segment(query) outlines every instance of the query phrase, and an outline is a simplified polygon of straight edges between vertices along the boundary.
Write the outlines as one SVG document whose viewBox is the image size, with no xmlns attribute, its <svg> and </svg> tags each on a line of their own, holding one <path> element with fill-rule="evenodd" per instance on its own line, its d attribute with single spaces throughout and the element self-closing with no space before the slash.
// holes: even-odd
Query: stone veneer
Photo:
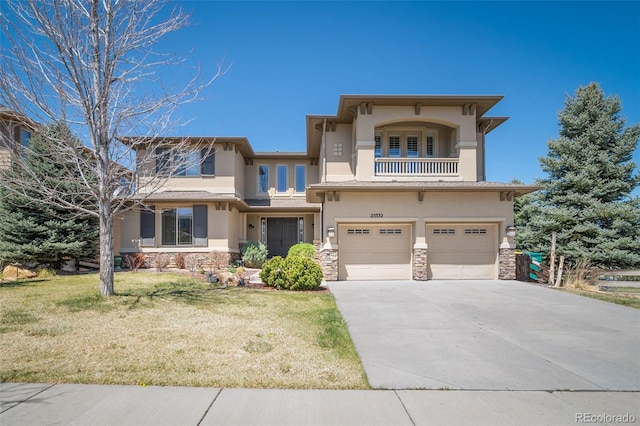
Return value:
<svg viewBox="0 0 640 426">
<path fill-rule="evenodd" d="M 323 272 L 323 276 L 326 281 L 338 281 L 338 250 L 336 249 L 317 247 L 317 251 L 316 258 L 318 262 L 319 262 Z"/>
<path fill-rule="evenodd" d="M 498 278 L 501 280 L 516 280 L 516 257 L 514 248 L 499 248 L 499 274 Z"/>
<path fill-rule="evenodd" d="M 413 279 L 419 281 L 425 281 L 428 279 L 427 256 L 427 248 L 414 248 L 413 253 L 413 272 L 412 270 Z"/>
<path fill-rule="evenodd" d="M 209 269 L 211 261 L 211 252 L 198 252 L 194 253 L 188 252 L 181 252 L 185 257 L 185 268 L 192 271 L 196 271 L 202 268 Z M 175 267 L 175 257 L 178 252 L 144 252 L 145 257 L 144 268 L 155 268 L 158 266 L 156 260 L 159 255 L 163 255 L 167 256 L 166 265 L 163 267 Z M 225 264 L 229 265 L 236 260 L 240 260 L 240 254 L 232 252 L 216 252 L 216 261 L 223 265 Z M 126 258 L 138 253 L 121 253 L 123 260 L 122 267 L 127 268 Z"/>
</svg>

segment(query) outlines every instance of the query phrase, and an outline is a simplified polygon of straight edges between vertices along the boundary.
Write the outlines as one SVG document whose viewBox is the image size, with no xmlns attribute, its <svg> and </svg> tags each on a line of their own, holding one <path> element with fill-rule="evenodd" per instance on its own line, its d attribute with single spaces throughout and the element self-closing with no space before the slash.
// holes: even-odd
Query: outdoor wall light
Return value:
<svg viewBox="0 0 640 426">
<path fill-rule="evenodd" d="M 516 228 L 513 226 L 507 226 L 506 231 L 506 233 L 507 237 L 512 238 L 514 238 L 516 234 Z"/>
<path fill-rule="evenodd" d="M 330 226 L 327 229 L 327 236 L 330 238 L 334 238 L 335 236 L 335 228 Z"/>
<path fill-rule="evenodd" d="M 249 224 L 248 227 L 249 229 L 253 229 L 256 227 L 252 224 Z"/>
</svg>

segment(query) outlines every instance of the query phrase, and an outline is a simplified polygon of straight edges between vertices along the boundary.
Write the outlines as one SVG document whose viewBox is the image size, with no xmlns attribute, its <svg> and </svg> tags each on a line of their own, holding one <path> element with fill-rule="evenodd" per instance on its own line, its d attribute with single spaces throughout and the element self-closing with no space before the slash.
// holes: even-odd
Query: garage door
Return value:
<svg viewBox="0 0 640 426">
<path fill-rule="evenodd" d="M 428 249 L 428 279 L 496 279 L 497 249 L 497 224 L 491 224 L 475 223 L 473 224 L 428 224 L 426 230 Z"/>
<path fill-rule="evenodd" d="M 339 279 L 346 280 L 411 279 L 411 225 L 390 225 L 350 224 L 339 226 Z"/>
</svg>

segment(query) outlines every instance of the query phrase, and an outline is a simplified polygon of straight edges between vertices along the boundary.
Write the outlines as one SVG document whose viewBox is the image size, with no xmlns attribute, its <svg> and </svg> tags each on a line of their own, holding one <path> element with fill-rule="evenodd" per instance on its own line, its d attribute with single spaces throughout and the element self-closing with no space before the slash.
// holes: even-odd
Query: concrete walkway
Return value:
<svg viewBox="0 0 640 426">
<path fill-rule="evenodd" d="M 376 391 L 322 390 L 278 390 L 124 386 L 63 384 L 59 385 L 4 383 L 0 385 L 0 425 L 275 425 L 279 426 L 322 425 L 511 425 L 574 425 L 584 423 L 612 424 L 640 422 L 640 393 L 634 392 L 451 391 L 384 390 Z"/>
</svg>

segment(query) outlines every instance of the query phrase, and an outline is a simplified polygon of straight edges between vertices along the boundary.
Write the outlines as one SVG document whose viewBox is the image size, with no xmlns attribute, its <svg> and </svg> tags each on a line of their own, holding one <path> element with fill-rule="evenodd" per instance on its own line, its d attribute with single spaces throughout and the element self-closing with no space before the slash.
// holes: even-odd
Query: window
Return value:
<svg viewBox="0 0 640 426">
<path fill-rule="evenodd" d="M 407 146 L 407 157 L 413 158 L 417 158 L 418 156 L 418 136 L 414 135 L 408 135 L 407 138 L 406 142 Z"/>
<path fill-rule="evenodd" d="M 205 149 L 199 150 L 177 151 L 172 151 L 168 148 L 156 148 L 155 152 L 156 156 L 156 174 L 167 176 L 171 173 L 175 176 L 187 176 L 214 175 L 215 169 L 215 154 L 213 150 Z"/>
<path fill-rule="evenodd" d="M 347 234 L 352 235 L 368 235 L 370 234 L 370 230 L 368 229 L 348 229 L 347 232 Z"/>
<path fill-rule="evenodd" d="M 475 229 L 465 229 L 465 234 L 471 234 L 475 235 L 486 234 L 488 230 L 484 229 L 479 229 L 473 228 Z"/>
<path fill-rule="evenodd" d="M 269 189 L 269 169 L 268 165 L 258 165 L 258 193 L 268 193 Z"/>
<path fill-rule="evenodd" d="M 435 145 L 434 141 L 435 137 L 433 132 L 428 132 L 426 135 L 426 156 L 429 157 L 434 157 L 435 153 Z"/>
<path fill-rule="evenodd" d="M 162 214 L 162 232 L 163 230 L 162 241 L 162 245 L 191 245 L 193 242 L 193 208 L 177 208 L 165 210 Z"/>
<path fill-rule="evenodd" d="M 295 165 L 295 192 L 300 193 L 304 192 L 306 188 L 306 169 L 304 165 Z"/>
<path fill-rule="evenodd" d="M 435 235 L 454 235 L 455 233 L 455 229 L 433 229 L 432 233 Z"/>
<path fill-rule="evenodd" d="M 24 129 L 21 129 L 20 136 L 20 142 L 23 148 L 28 148 L 29 146 L 31 136 L 30 132 Z"/>
<path fill-rule="evenodd" d="M 298 217 L 298 241 L 299 243 L 303 243 L 304 241 L 304 220 L 301 216 L 299 219 Z"/>
<path fill-rule="evenodd" d="M 195 205 L 191 207 L 182 207 L 164 210 L 162 213 L 162 245 L 207 245 L 207 205 Z"/>
<path fill-rule="evenodd" d="M 287 192 L 288 187 L 287 182 L 287 166 L 285 165 L 278 165 L 277 168 L 277 192 L 282 193 Z"/>
<path fill-rule="evenodd" d="M 393 136 L 389 136 L 389 157 L 400 157 L 400 136 L 398 135 L 391 135 Z"/>
<path fill-rule="evenodd" d="M 341 157 L 343 154 L 343 144 L 341 143 L 334 143 L 333 146 L 333 155 L 337 157 Z"/>
<path fill-rule="evenodd" d="M 193 151 L 191 152 L 176 152 L 174 155 L 174 161 L 176 168 L 175 175 L 180 176 L 198 176 L 200 173 L 200 151 Z"/>
<path fill-rule="evenodd" d="M 374 154 L 375 158 L 379 158 L 382 157 L 382 138 L 381 133 L 376 133 L 375 136 L 375 145 Z"/>
<path fill-rule="evenodd" d="M 176 209 L 170 209 L 162 212 L 162 245 L 176 245 L 177 240 L 176 237 L 177 233 L 176 226 L 177 228 L 176 213 Z"/>
<path fill-rule="evenodd" d="M 402 234 L 402 230 L 400 229 L 379 229 L 379 234 L 384 235 L 397 235 Z"/>
</svg>

